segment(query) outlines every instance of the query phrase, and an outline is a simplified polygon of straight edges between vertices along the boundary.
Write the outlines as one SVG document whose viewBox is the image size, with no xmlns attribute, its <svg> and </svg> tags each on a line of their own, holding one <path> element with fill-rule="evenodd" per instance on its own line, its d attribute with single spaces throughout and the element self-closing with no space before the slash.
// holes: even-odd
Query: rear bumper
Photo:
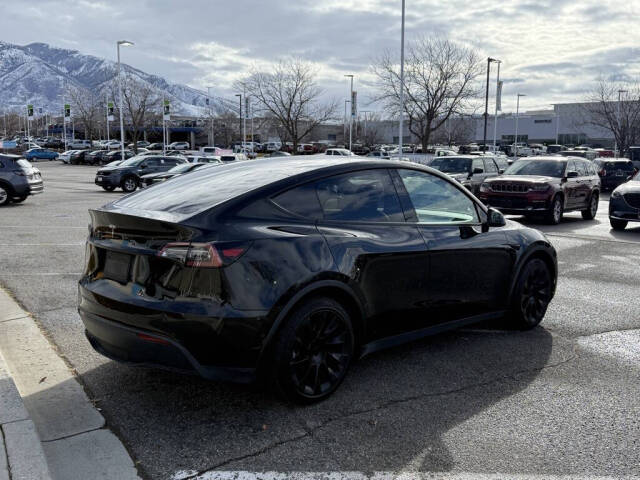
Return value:
<svg viewBox="0 0 640 480">
<path fill-rule="evenodd" d="M 189 374 L 199 375 L 210 380 L 226 381 L 238 383 L 250 383 L 256 380 L 256 368 L 240 368 L 202 365 L 193 357 L 187 349 L 170 338 L 121 324 L 89 313 L 79 309 L 80 316 L 84 324 L 86 337 L 96 351 L 106 357 L 119 362 L 139 366 L 157 368 Z"/>
<path fill-rule="evenodd" d="M 33 182 L 29 183 L 29 194 L 32 195 L 43 193 L 44 189 L 44 185 L 42 181 L 37 181 L 39 182 Z"/>
</svg>

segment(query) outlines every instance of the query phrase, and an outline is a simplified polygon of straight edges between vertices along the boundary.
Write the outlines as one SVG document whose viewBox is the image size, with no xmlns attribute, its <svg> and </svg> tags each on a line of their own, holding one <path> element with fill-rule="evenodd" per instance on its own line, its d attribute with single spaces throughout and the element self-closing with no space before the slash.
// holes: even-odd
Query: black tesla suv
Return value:
<svg viewBox="0 0 640 480">
<path fill-rule="evenodd" d="M 413 164 L 320 156 L 240 162 L 192 172 L 125 197 L 92 211 L 84 272 L 79 282 L 78 307 L 90 342 L 97 351 L 114 360 L 196 373 L 211 379 L 245 382 L 268 379 L 277 391 L 296 402 L 307 403 L 326 398 L 339 386 L 352 362 L 368 353 L 446 330 L 489 319 L 505 318 L 516 328 L 530 329 L 540 323 L 555 292 L 557 273 L 556 251 L 541 232 L 504 219 L 501 213 L 485 206 L 456 181 L 433 169 Z"/>
</svg>

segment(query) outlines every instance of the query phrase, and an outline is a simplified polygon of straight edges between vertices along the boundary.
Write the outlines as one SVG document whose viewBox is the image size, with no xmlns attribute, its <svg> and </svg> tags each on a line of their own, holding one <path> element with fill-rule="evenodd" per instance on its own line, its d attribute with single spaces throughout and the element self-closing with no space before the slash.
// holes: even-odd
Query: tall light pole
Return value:
<svg viewBox="0 0 640 480">
<path fill-rule="evenodd" d="M 364 114 L 364 141 L 367 142 L 366 133 L 367 135 L 367 115 L 368 113 L 372 113 L 372 111 L 362 111 L 360 112 Z"/>
<path fill-rule="evenodd" d="M 497 60 L 490 57 L 487 60 L 486 90 L 485 101 L 484 125 L 483 144 L 484 150 L 486 153 L 487 121 L 488 123 L 488 107 L 489 89 L 490 67 L 492 62 L 496 62 Z"/>
<path fill-rule="evenodd" d="M 398 154 L 400 159 L 402 159 L 403 133 L 404 102 L 404 53 L 405 21 L 405 0 L 402 0 L 401 29 L 401 46 L 400 69 L 400 85 L 399 98 L 400 102 L 399 109 L 400 113 L 399 118 L 399 150 Z"/>
<path fill-rule="evenodd" d="M 628 91 L 626 90 L 618 90 L 618 94 L 617 115 L 617 119 L 618 135 L 620 135 L 620 116 L 621 98 L 621 94 L 624 93 L 628 93 Z M 618 150 L 617 137 L 618 136 L 614 135 L 615 139 L 615 143 L 614 154 L 618 157 L 619 157 Z"/>
<path fill-rule="evenodd" d="M 346 134 L 347 116 L 347 104 L 351 103 L 350 102 L 350 100 L 345 100 L 344 116 L 343 131 L 343 140 L 346 144 Z"/>
<path fill-rule="evenodd" d="M 242 94 L 237 94 L 234 96 L 239 97 L 239 132 L 242 137 Z M 244 146 L 244 138 L 242 141 L 242 145 Z"/>
<path fill-rule="evenodd" d="M 555 103 L 550 105 L 554 107 L 554 111 L 556 120 L 556 133 L 555 142 L 557 146 L 559 143 L 559 120 L 560 116 L 558 111 L 556 111 L 556 107 Z"/>
<path fill-rule="evenodd" d="M 350 103 L 352 103 L 351 108 L 351 113 L 349 123 L 349 149 L 351 152 L 352 146 L 352 130 L 354 113 L 354 109 L 353 102 Z M 350 97 L 353 101 L 353 83 L 354 75 L 352 74 L 346 74 L 348 75 L 344 75 L 344 77 L 350 77 Z"/>
<path fill-rule="evenodd" d="M 494 61 L 498 64 L 497 68 L 496 91 L 495 107 L 494 122 L 494 130 L 493 141 L 494 153 L 496 152 L 497 138 L 497 127 L 499 106 L 501 108 L 501 96 L 500 75 L 500 71 L 501 61 L 496 59 Z"/>
<path fill-rule="evenodd" d="M 517 149 L 518 131 L 518 127 L 519 107 L 519 103 L 520 97 L 527 96 L 524 94 L 517 93 L 517 106 L 515 124 L 515 128 L 514 149 L 514 161 L 517 160 Z"/>
<path fill-rule="evenodd" d="M 121 160 L 125 160 L 124 145 L 124 135 L 123 112 L 123 103 L 122 84 L 121 77 L 120 54 L 120 47 L 132 46 L 135 44 L 129 41 L 123 40 L 118 40 L 117 43 L 117 75 L 118 79 L 119 99 L 119 118 L 120 122 L 121 144 Z"/>
<path fill-rule="evenodd" d="M 211 123 L 211 144 L 214 148 L 215 146 L 215 138 L 214 125 L 213 112 L 211 102 L 211 95 L 210 90 L 214 87 L 208 86 L 207 87 L 207 92 L 209 103 L 209 112 Z"/>
</svg>

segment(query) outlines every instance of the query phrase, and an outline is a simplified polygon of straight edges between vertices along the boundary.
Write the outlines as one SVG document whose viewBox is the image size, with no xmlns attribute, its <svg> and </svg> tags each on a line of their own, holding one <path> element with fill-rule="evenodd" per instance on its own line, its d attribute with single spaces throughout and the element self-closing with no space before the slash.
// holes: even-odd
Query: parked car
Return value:
<svg viewBox="0 0 640 480">
<path fill-rule="evenodd" d="M 290 157 L 291 155 L 290 153 L 277 150 L 279 151 L 273 151 L 267 156 L 272 157 Z"/>
<path fill-rule="evenodd" d="M 552 154 L 556 154 L 562 151 L 563 151 L 567 150 L 566 146 L 558 144 L 547 145 L 547 153 L 548 155 Z"/>
<path fill-rule="evenodd" d="M 507 220 L 498 211 L 486 207 L 449 176 L 420 165 L 339 158 L 267 159 L 204 169 L 196 175 L 184 175 L 92 210 L 85 266 L 78 288 L 78 309 L 93 349 L 112 359 L 194 373 L 207 378 L 245 382 L 266 377 L 267 384 L 293 402 L 308 403 L 324 400 L 337 389 L 352 364 L 362 355 L 479 321 L 506 317 L 512 326 L 529 330 L 540 323 L 556 290 L 557 266 L 556 251 L 541 232 Z"/>
<path fill-rule="evenodd" d="M 189 163 L 207 163 L 218 164 L 222 163 L 220 156 L 204 155 L 187 155 L 186 158 Z"/>
<path fill-rule="evenodd" d="M 142 140 L 138 141 L 137 140 L 136 144 L 138 148 L 144 148 L 149 146 L 150 144 L 150 142 Z M 128 148 L 133 148 L 134 146 L 133 142 L 127 145 Z"/>
<path fill-rule="evenodd" d="M 64 163 L 66 164 L 70 164 L 71 159 L 71 155 L 77 150 L 68 150 L 58 155 L 58 160 L 60 160 Z"/>
<path fill-rule="evenodd" d="M 156 142 L 154 143 L 150 143 L 146 148 L 149 150 L 163 150 L 163 143 L 161 142 Z"/>
<path fill-rule="evenodd" d="M 564 212 L 580 210 L 583 218 L 590 220 L 594 219 L 597 212 L 601 183 L 595 165 L 590 161 L 576 157 L 532 157 L 519 160 L 509 167 L 501 177 L 486 180 L 481 186 L 478 196 L 485 203 L 500 210 L 504 213 L 529 216 L 542 215 L 548 223 L 557 224 L 561 221 Z"/>
<path fill-rule="evenodd" d="M 220 158 L 223 163 L 228 163 L 237 161 L 241 161 L 248 160 L 248 158 L 245 154 L 241 153 L 236 153 L 232 154 L 229 154 L 221 155 Z"/>
<path fill-rule="evenodd" d="M 70 163 L 74 165 L 77 165 L 85 163 L 85 155 L 91 151 L 87 150 L 74 150 L 72 154 L 70 156 Z"/>
<path fill-rule="evenodd" d="M 588 149 L 574 149 L 572 150 L 567 150 L 556 152 L 560 155 L 567 157 L 579 157 L 591 160 L 593 160 L 599 156 L 595 150 Z"/>
<path fill-rule="evenodd" d="M 120 149 L 118 150 L 111 151 L 104 155 L 103 161 L 106 163 L 109 163 L 116 160 L 122 160 L 122 153 Z M 125 156 L 124 160 L 131 158 L 136 154 L 130 150 L 125 150 L 124 152 Z"/>
<path fill-rule="evenodd" d="M 57 159 L 59 153 L 43 148 L 32 148 L 23 153 L 24 159 L 31 160 L 40 159 L 53 160 Z"/>
<path fill-rule="evenodd" d="M 59 149 L 64 148 L 64 141 L 58 138 L 50 138 L 45 141 L 43 145 L 46 148 L 54 148 Z"/>
<path fill-rule="evenodd" d="M 304 154 L 308 155 L 316 153 L 313 145 L 311 144 L 299 144 L 297 147 L 297 154 L 306 155 Z"/>
<path fill-rule="evenodd" d="M 126 194 L 134 191 L 138 188 L 140 181 L 140 177 L 145 174 L 163 172 L 179 164 L 187 162 L 186 160 L 178 157 L 159 156 L 134 156 L 113 167 L 108 167 L 100 168 L 96 173 L 95 184 L 100 186 L 107 191 L 112 191 L 116 188 L 121 188 Z"/>
<path fill-rule="evenodd" d="M 23 201 L 30 195 L 42 193 L 44 189 L 43 183 L 40 171 L 31 165 L 29 161 L 17 155 L 0 154 L 0 206 L 13 202 L 18 203 Z"/>
<path fill-rule="evenodd" d="M 609 201 L 609 218 L 611 227 L 615 230 L 624 230 L 629 222 L 640 222 L 640 172 L 637 172 L 629 181 L 617 187 L 611 194 Z"/>
<path fill-rule="evenodd" d="M 602 191 L 612 190 L 611 191 L 621 184 L 626 182 L 637 171 L 631 161 L 625 158 L 598 158 L 593 161 L 597 168 L 601 181 Z"/>
<path fill-rule="evenodd" d="M 267 152 L 271 152 L 278 151 L 282 148 L 282 143 L 280 142 L 266 142 L 263 146 L 265 151 Z"/>
<path fill-rule="evenodd" d="M 445 173 L 459 182 L 473 193 L 477 194 L 481 185 L 485 180 L 500 175 L 502 172 L 495 161 L 494 157 L 485 155 L 479 157 L 469 155 L 467 156 L 447 156 L 435 157 L 430 161 L 429 166 Z"/>
<path fill-rule="evenodd" d="M 86 153 L 84 157 L 85 163 L 89 165 L 96 165 L 101 164 L 103 159 L 109 151 L 102 149 L 100 150 L 94 150 Z"/>
<path fill-rule="evenodd" d="M 163 182 L 171 178 L 182 175 L 212 164 L 202 163 L 181 163 L 166 171 L 142 175 L 140 178 L 140 187 L 145 188 L 158 183 Z M 222 163 L 219 161 L 218 165 Z"/>
<path fill-rule="evenodd" d="M 389 159 L 390 157 L 385 151 L 377 150 L 379 151 L 374 151 L 370 152 L 365 156 L 367 157 L 371 157 L 381 159 Z"/>
<path fill-rule="evenodd" d="M 110 140 L 105 142 L 103 146 L 108 150 L 113 150 L 122 148 L 121 147 L 121 142 L 117 140 Z"/>
<path fill-rule="evenodd" d="M 190 145 L 189 142 L 173 142 L 167 146 L 168 149 L 175 150 L 186 150 L 190 149 Z"/>
<path fill-rule="evenodd" d="M 347 149 L 339 148 L 330 148 L 325 151 L 325 155 L 338 156 L 356 156 L 352 152 Z"/>
<path fill-rule="evenodd" d="M 92 148 L 92 142 L 89 140 L 85 140 L 75 139 L 77 140 L 72 140 L 68 142 L 67 143 L 68 148 L 75 149 L 88 149 Z"/>
</svg>

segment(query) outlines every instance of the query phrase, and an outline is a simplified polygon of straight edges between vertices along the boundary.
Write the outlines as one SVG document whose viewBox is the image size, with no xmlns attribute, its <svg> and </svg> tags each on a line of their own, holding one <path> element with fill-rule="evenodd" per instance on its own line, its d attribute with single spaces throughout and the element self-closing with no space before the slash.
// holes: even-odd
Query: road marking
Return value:
<svg viewBox="0 0 640 480">
<path fill-rule="evenodd" d="M 3 277 L 6 276 L 14 277 L 19 276 L 17 277 L 24 276 L 51 276 L 74 275 L 78 275 L 78 276 L 82 274 L 82 272 L 48 272 L 46 273 L 9 273 L 3 274 Z"/>
<path fill-rule="evenodd" d="M 85 245 L 85 242 L 78 242 L 76 243 L 0 243 L 0 246 L 5 246 L 3 247 L 10 246 L 81 246 Z"/>
<path fill-rule="evenodd" d="M 523 480 L 638 480 L 640 477 L 634 476 L 616 476 L 570 475 L 524 474 L 511 473 L 499 474 L 467 473 L 404 472 L 375 472 L 371 474 L 359 472 L 260 472 L 238 471 L 210 471 L 199 474 L 193 471 L 179 471 L 172 476 L 170 480 L 504 480 L 508 479 Z"/>
</svg>

